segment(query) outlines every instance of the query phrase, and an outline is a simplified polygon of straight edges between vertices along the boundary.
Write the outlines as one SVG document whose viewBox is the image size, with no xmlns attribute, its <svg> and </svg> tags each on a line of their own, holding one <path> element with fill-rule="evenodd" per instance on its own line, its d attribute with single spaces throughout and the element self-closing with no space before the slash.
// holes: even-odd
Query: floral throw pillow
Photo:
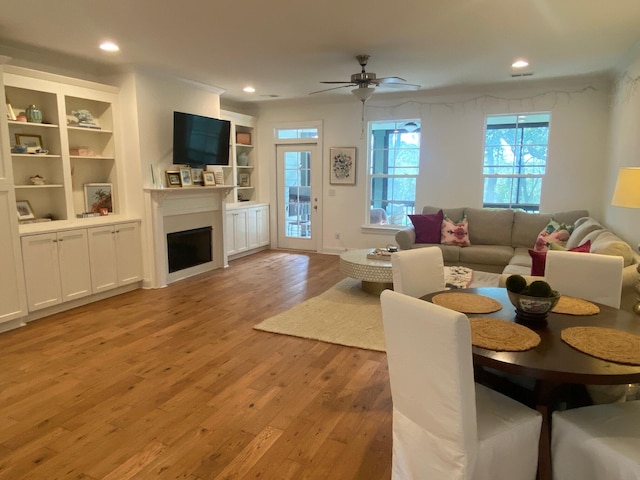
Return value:
<svg viewBox="0 0 640 480">
<path fill-rule="evenodd" d="M 535 244 L 533 250 L 537 252 L 544 252 L 548 251 L 550 243 L 555 243 L 562 247 L 565 247 L 574 226 L 558 222 L 552 218 L 544 229 L 540 233 L 538 236 Z"/>
<path fill-rule="evenodd" d="M 468 229 L 468 222 L 466 214 L 459 221 L 455 222 L 450 219 L 447 215 L 444 214 L 441 229 L 441 243 L 463 247 L 472 245 L 470 243 Z"/>
</svg>

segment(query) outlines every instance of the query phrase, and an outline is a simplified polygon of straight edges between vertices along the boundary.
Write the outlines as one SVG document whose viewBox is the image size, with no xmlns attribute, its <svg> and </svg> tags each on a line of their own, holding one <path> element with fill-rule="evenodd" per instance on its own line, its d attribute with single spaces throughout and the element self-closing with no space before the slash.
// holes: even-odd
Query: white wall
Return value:
<svg viewBox="0 0 640 480">
<path fill-rule="evenodd" d="M 603 199 L 604 223 L 611 229 L 631 244 L 635 249 L 640 243 L 640 209 L 635 209 L 612 206 L 611 201 L 619 168 L 624 167 L 640 167 L 640 47 L 635 50 L 626 70 L 617 81 L 612 102 L 611 145 L 608 156 L 608 175 L 603 178 L 606 187 Z"/>
<path fill-rule="evenodd" d="M 607 164 L 610 87 L 606 80 L 591 78 L 539 83 L 521 83 L 519 88 L 496 88 L 454 93 L 442 91 L 420 95 L 376 94 L 367 102 L 366 120 L 389 118 L 420 118 L 422 122 L 422 155 L 416 202 L 417 212 L 425 205 L 482 207 L 482 167 L 485 115 L 490 114 L 548 111 L 552 113 L 547 176 L 543 183 L 541 210 L 547 212 L 587 208 L 595 218 L 603 219 L 603 199 L 606 189 Z M 272 135 L 274 125 L 299 121 L 321 120 L 324 126 L 323 163 L 323 228 L 322 251 L 333 251 L 346 248 L 383 246 L 394 241 L 394 232 L 374 233 L 362 227 L 367 212 L 366 157 L 366 139 L 361 136 L 361 104 L 355 98 L 348 97 L 333 102 L 267 102 L 261 105 L 258 115 L 258 126 L 260 134 L 260 162 L 275 171 L 275 153 Z M 328 147 L 351 145 L 358 147 L 357 182 L 356 187 L 328 185 Z M 335 232 L 340 232 L 341 240 L 335 240 Z M 335 196 L 329 196 L 329 190 L 335 190 Z"/>
</svg>

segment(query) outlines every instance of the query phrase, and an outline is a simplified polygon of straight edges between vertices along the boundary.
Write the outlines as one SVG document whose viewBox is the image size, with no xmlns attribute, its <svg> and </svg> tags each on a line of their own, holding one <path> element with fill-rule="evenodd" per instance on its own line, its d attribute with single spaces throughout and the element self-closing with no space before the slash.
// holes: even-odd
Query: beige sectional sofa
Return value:
<svg viewBox="0 0 640 480">
<path fill-rule="evenodd" d="M 535 214 L 509 209 L 443 208 L 443 214 L 456 221 L 467 215 L 470 246 L 463 247 L 439 244 L 446 265 L 461 265 L 477 270 L 496 273 L 530 275 L 531 271 L 531 259 L 528 250 L 533 248 L 538 236 L 552 218 L 561 223 L 575 225 L 567 243 L 567 248 L 572 248 L 591 240 L 591 253 L 597 253 L 622 256 L 624 260 L 622 308 L 630 309 L 636 301 L 634 287 L 638 279 L 637 269 L 640 257 L 629 245 L 594 219 L 588 216 L 588 210 L 579 210 L 542 214 Z M 412 225 L 396 233 L 396 242 L 401 249 L 420 248 L 431 244 L 420 244 L 415 242 L 415 231 Z M 440 211 L 439 207 L 425 206 L 422 214 L 434 214 Z"/>
</svg>

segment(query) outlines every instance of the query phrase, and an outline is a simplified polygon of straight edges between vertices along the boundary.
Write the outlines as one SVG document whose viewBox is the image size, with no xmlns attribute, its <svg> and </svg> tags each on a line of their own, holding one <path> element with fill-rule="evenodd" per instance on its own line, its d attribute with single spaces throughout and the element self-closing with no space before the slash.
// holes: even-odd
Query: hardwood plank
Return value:
<svg viewBox="0 0 640 480">
<path fill-rule="evenodd" d="M 199 275 L 156 290 L 137 290 L 29 323 L 26 327 L 0 334 L 0 480 L 23 478 L 106 480 L 172 479 L 209 480 L 216 478 L 285 480 L 294 479 L 389 480 L 391 460 L 391 399 L 385 354 L 253 330 L 254 325 L 328 289 L 342 278 L 337 256 L 273 250 L 263 252 L 230 262 L 230 267 Z"/>
</svg>

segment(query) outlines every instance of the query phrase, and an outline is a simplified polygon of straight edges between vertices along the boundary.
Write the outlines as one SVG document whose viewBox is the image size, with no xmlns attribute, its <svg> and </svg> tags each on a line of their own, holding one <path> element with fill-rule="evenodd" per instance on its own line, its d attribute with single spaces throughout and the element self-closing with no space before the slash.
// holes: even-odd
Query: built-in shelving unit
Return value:
<svg viewBox="0 0 640 480">
<path fill-rule="evenodd" d="M 223 167 L 225 184 L 234 186 L 233 198 L 229 197 L 226 202 L 231 205 L 257 201 L 257 194 L 256 149 L 254 143 L 256 139 L 255 118 L 251 116 L 233 112 L 221 111 L 222 118 L 231 122 L 230 154 L 230 165 Z"/>
<path fill-rule="evenodd" d="M 85 184 L 103 184 L 105 191 L 111 190 L 111 206 L 110 215 L 122 213 L 123 205 L 118 195 L 118 185 L 120 157 L 115 122 L 118 96 L 116 87 L 108 86 L 5 65 L 3 77 L 5 96 L 19 120 L 8 120 L 9 139 L 12 149 L 11 160 L 16 201 L 27 202 L 37 220 L 47 221 L 51 230 L 61 227 L 58 222 L 81 222 L 80 215 L 90 210 L 93 198 L 85 199 Z M 34 105 L 42 112 L 42 123 L 20 121 L 20 116 L 30 105 Z M 31 147 L 27 153 L 13 149 L 17 144 L 38 147 L 43 151 L 37 152 Z M 20 225 L 20 232 L 32 233 L 34 223 Z M 37 175 L 44 178 L 44 184 L 34 184 L 30 178 Z"/>
</svg>

